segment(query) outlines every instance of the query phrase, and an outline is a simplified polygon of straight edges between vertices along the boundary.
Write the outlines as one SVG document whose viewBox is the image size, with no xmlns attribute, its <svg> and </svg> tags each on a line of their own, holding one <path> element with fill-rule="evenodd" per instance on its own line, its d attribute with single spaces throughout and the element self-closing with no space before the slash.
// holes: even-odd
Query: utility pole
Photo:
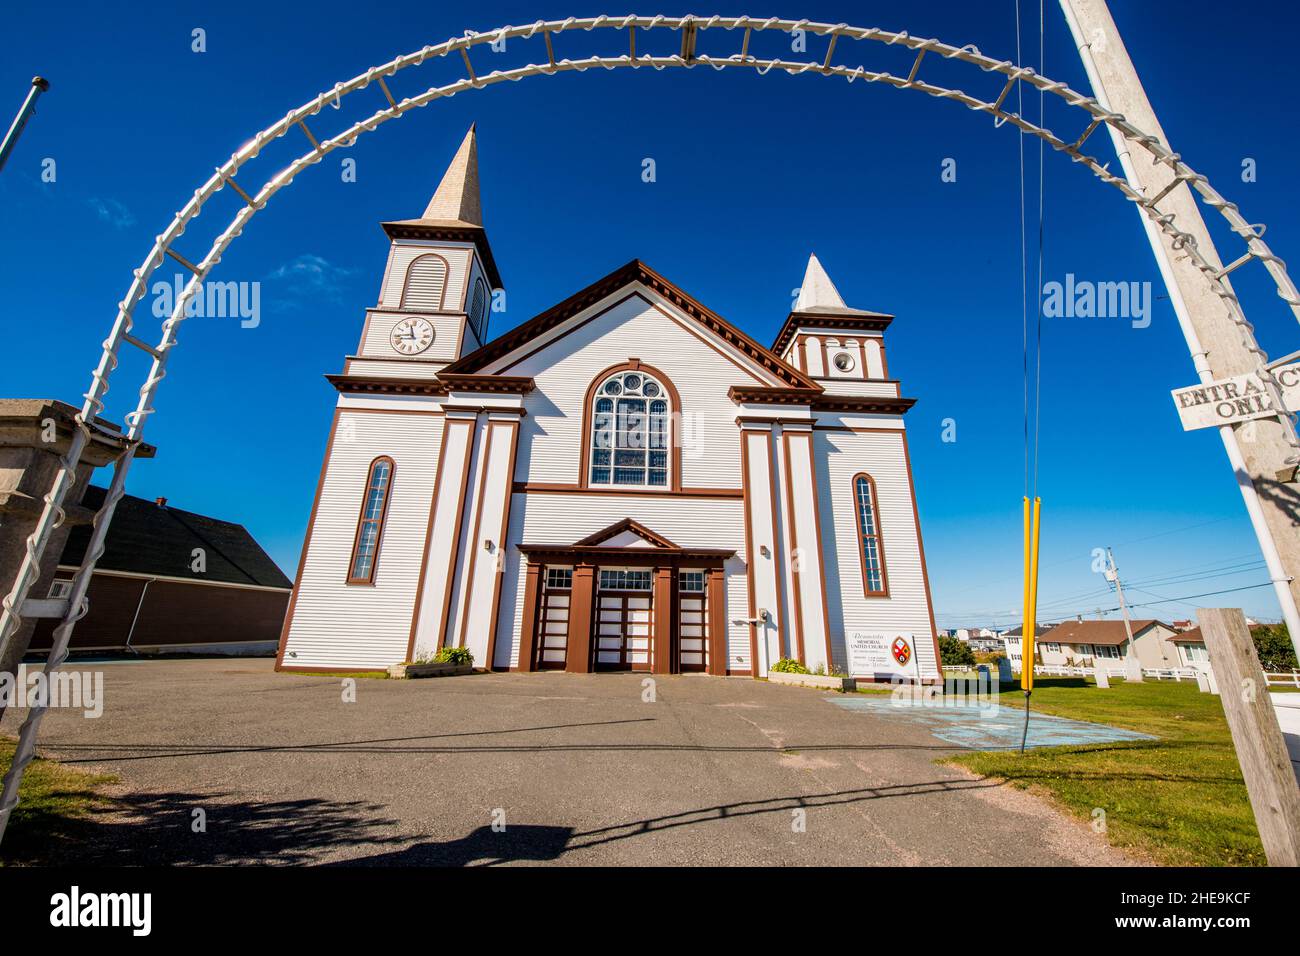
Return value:
<svg viewBox="0 0 1300 956">
<path fill-rule="evenodd" d="M 40 76 L 35 76 L 31 82 L 31 88 L 20 110 L 0 145 L 0 169 L 2 169 L 30 117 L 34 114 L 36 101 L 42 93 L 49 89 L 49 82 Z"/>
<path fill-rule="evenodd" d="M 1115 584 L 1128 642 L 1129 654 L 1135 653 L 1131 623 L 1123 592 L 1118 569 L 1114 560 L 1111 548 L 1107 546 L 1108 567 L 1104 574 L 1105 579 Z"/>
<path fill-rule="evenodd" d="M 1251 423 L 1220 427 L 1220 434 L 1265 561 L 1293 643 L 1300 649 L 1300 536 L 1289 512 L 1300 492 L 1295 466 L 1287 461 L 1296 454 L 1289 441 L 1290 423 L 1277 418 L 1260 418 Z M 1244 329 L 1236 323 L 1215 285 L 1186 253 L 1138 207 L 1141 218 L 1201 382 L 1258 372 L 1261 360 Z M 1059 0 L 1097 100 L 1103 108 L 1121 114 L 1130 123 L 1170 147 L 1104 0 Z M 1147 197 L 1159 198 L 1160 215 L 1194 240 L 1196 249 L 1210 266 L 1222 273 L 1223 266 L 1190 188 L 1185 182 L 1175 185 L 1175 173 L 1144 148 L 1132 147 L 1119 131 L 1106 124 L 1130 187 Z"/>
</svg>

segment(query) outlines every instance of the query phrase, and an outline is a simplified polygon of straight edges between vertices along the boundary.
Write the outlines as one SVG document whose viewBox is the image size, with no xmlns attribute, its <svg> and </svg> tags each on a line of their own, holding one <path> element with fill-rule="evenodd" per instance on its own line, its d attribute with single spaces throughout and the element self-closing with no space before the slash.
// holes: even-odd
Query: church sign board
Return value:
<svg viewBox="0 0 1300 956">
<path fill-rule="evenodd" d="M 913 634 L 894 634 L 852 631 L 848 633 L 846 640 L 849 672 L 854 675 L 881 675 L 888 674 L 909 677 L 919 676 L 919 666 L 915 658 Z"/>
<path fill-rule="evenodd" d="M 1253 372 L 1229 378 L 1185 388 L 1176 389 L 1171 392 L 1185 431 L 1232 424 L 1252 419 L 1276 416 L 1277 410 L 1269 393 L 1259 376 Z M 1300 361 L 1275 368 L 1272 372 L 1281 386 L 1282 399 L 1288 410 L 1300 410 Z"/>
</svg>

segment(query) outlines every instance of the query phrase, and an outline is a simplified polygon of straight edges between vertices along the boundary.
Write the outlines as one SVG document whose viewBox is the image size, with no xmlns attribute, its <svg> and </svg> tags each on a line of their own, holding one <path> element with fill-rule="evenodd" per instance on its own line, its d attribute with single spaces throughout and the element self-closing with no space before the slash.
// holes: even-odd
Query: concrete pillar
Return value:
<svg viewBox="0 0 1300 956">
<path fill-rule="evenodd" d="M 26 553 L 27 539 L 36 528 L 45 505 L 44 498 L 52 484 L 77 427 L 75 423 L 76 407 L 52 400 L 0 399 L 0 587 L 2 595 L 11 592 Z M 46 597 L 72 527 L 91 523 L 94 513 L 80 504 L 94 469 L 114 462 L 129 446 L 125 438 L 113 434 L 117 428 L 101 420 L 92 440 L 88 442 L 76 472 L 77 481 L 64 503 L 65 521 L 50 534 L 41 560 L 38 578 L 28 596 L 32 598 Z M 29 646 L 36 621 L 25 618 L 0 659 L 0 672 L 14 674 Z M 143 443 L 136 453 L 136 458 L 152 458 L 156 449 Z"/>
</svg>

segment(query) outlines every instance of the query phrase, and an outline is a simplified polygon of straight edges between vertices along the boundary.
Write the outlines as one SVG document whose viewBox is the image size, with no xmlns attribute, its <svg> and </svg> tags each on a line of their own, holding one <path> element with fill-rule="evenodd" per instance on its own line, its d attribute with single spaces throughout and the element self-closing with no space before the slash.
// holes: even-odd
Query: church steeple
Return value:
<svg viewBox="0 0 1300 956">
<path fill-rule="evenodd" d="M 852 308 L 847 305 L 815 254 L 809 257 L 802 283 L 792 310 L 777 336 L 772 350 L 806 374 L 816 379 L 885 380 L 887 375 L 883 344 L 883 333 L 892 319 L 891 315 Z"/>
<path fill-rule="evenodd" d="M 382 223 L 392 245 L 378 302 L 369 312 L 357 356 L 376 368 L 383 361 L 385 374 L 406 374 L 415 367 L 412 363 L 445 365 L 482 346 L 487 341 L 490 313 L 504 303 L 503 286 L 484 228 L 480 195 L 475 125 L 470 126 L 421 217 Z"/>
<path fill-rule="evenodd" d="M 794 312 L 826 311 L 842 312 L 849 311 L 845 303 L 815 254 L 811 254 L 806 269 L 799 295 L 793 309 Z"/>
<path fill-rule="evenodd" d="M 422 217 L 421 221 L 452 225 L 483 226 L 479 186 L 475 124 L 472 124 L 453 158 Z"/>
</svg>

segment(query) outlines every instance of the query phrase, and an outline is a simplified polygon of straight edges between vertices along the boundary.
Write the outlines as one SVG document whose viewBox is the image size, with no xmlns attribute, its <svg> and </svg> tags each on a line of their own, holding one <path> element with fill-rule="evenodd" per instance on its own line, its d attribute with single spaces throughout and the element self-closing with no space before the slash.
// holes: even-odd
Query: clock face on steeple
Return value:
<svg viewBox="0 0 1300 956">
<path fill-rule="evenodd" d="M 398 352 L 405 355 L 415 355 L 424 351 L 432 344 L 434 337 L 434 328 L 427 319 L 416 317 L 409 317 L 401 320 L 394 327 L 390 336 L 392 347 Z"/>
</svg>

